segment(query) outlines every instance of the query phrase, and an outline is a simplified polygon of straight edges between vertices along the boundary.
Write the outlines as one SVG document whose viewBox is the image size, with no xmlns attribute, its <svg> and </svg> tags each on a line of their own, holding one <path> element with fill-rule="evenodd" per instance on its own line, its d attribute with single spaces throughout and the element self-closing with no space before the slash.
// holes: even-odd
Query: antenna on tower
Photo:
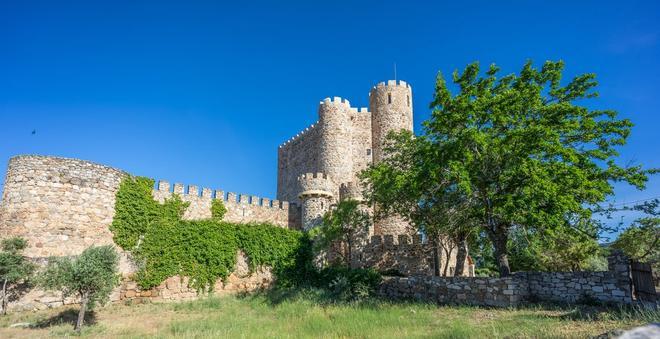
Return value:
<svg viewBox="0 0 660 339">
<path fill-rule="evenodd" d="M 396 62 L 394 62 L 394 79 L 396 82 L 397 78 L 397 75 Z"/>
</svg>

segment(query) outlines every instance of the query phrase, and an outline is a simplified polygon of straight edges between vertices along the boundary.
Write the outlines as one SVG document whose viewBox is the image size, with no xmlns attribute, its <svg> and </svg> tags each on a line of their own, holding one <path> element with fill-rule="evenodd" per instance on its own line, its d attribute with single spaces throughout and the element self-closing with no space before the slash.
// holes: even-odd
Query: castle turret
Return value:
<svg viewBox="0 0 660 339">
<path fill-rule="evenodd" d="M 364 201 L 364 197 L 361 189 L 358 185 L 353 182 L 348 182 L 340 185 L 340 201 L 349 200 Z"/>
<path fill-rule="evenodd" d="M 323 173 L 307 173 L 298 177 L 299 185 L 302 189 L 298 196 L 301 202 L 302 224 L 304 230 L 308 230 L 320 224 L 323 216 L 330 208 L 330 206 L 333 202 L 333 193 L 335 185 L 329 177 Z"/>
<path fill-rule="evenodd" d="M 386 84 L 382 82 L 372 88 L 369 95 L 370 110 L 372 114 L 372 124 L 371 122 L 372 133 L 373 162 L 377 164 L 383 157 L 383 150 L 386 138 L 389 132 L 394 131 L 407 130 L 412 131 L 413 127 L 412 90 L 410 85 L 403 81 L 390 80 Z M 409 234 L 412 231 L 410 225 L 399 216 L 391 216 L 377 221 L 374 226 L 374 234 L 389 235 Z"/>
<path fill-rule="evenodd" d="M 399 131 L 403 129 L 411 131 L 413 130 L 412 90 L 410 85 L 403 81 L 398 81 L 390 80 L 386 84 L 382 82 L 372 88 L 369 95 L 370 110 L 372 114 L 372 137 L 373 159 L 374 164 L 382 158 L 383 145 L 387 135 L 390 131 Z"/>
<path fill-rule="evenodd" d="M 319 104 L 319 120 L 321 131 L 319 146 L 319 171 L 325 173 L 337 183 L 348 181 L 353 177 L 353 164 L 351 156 L 352 152 L 352 132 L 350 116 L 351 110 L 349 101 L 335 96 L 333 99 L 327 98 Z M 335 185 L 332 190 L 335 197 L 339 197 L 338 185 Z"/>
</svg>

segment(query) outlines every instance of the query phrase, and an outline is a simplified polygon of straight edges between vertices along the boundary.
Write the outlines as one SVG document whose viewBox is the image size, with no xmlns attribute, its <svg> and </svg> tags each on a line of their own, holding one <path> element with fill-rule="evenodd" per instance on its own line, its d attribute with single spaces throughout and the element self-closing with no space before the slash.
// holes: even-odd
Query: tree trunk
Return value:
<svg viewBox="0 0 660 339">
<path fill-rule="evenodd" d="M 2 294 L 2 301 L 1 299 L 2 305 L 2 315 L 6 315 L 7 313 L 7 292 L 6 288 L 7 284 L 7 279 L 5 279 L 3 283 Z"/>
<path fill-rule="evenodd" d="M 347 248 L 348 266 L 349 268 L 353 268 L 352 247 L 351 235 L 349 233 L 349 235 L 347 239 Z"/>
<path fill-rule="evenodd" d="M 500 275 L 502 277 L 509 276 L 511 272 L 508 260 L 507 249 L 507 244 L 508 236 L 499 234 L 499 236 L 491 237 L 495 250 L 496 259 L 498 264 Z"/>
<path fill-rule="evenodd" d="M 466 235 L 459 235 L 456 239 L 457 244 L 456 265 L 454 276 L 462 276 L 464 271 L 465 262 L 467 258 L 468 253 Z"/>
<path fill-rule="evenodd" d="M 84 322 L 84 318 L 87 307 L 89 300 L 89 296 L 88 292 L 84 292 L 81 296 L 81 304 L 75 328 L 75 331 L 80 332 Z"/>
<path fill-rule="evenodd" d="M 440 276 L 441 263 L 440 259 L 440 253 L 439 255 L 440 249 L 437 241 L 434 241 L 435 245 L 433 248 L 434 271 L 434 276 Z"/>
<path fill-rule="evenodd" d="M 443 271 L 443 276 L 448 276 L 448 272 L 451 255 L 452 248 L 447 244 L 445 242 L 445 244 L 443 247 L 445 255 L 445 263 Z"/>
</svg>

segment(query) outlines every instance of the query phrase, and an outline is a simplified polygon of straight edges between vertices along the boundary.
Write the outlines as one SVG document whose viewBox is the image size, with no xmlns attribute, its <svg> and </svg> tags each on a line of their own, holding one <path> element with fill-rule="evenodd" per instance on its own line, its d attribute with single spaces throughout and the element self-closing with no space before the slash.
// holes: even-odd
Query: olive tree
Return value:
<svg viewBox="0 0 660 339">
<path fill-rule="evenodd" d="M 119 256 L 111 245 L 96 247 L 92 246 L 84 250 L 81 255 L 72 258 L 66 257 L 59 257 L 51 258 L 40 278 L 41 285 L 46 289 L 61 291 L 64 297 L 75 295 L 80 298 L 80 309 L 75 327 L 75 331 L 80 331 L 83 325 L 85 312 L 88 308 L 92 309 L 96 304 L 106 302 L 113 288 L 118 285 L 119 279 L 118 270 Z"/>
<path fill-rule="evenodd" d="M 20 253 L 27 247 L 27 241 L 19 236 L 2 240 L 1 244 L 0 261 L 0 282 L 2 283 L 1 302 L 2 313 L 4 316 L 7 312 L 8 303 L 11 298 L 17 297 L 21 290 L 28 287 L 30 279 L 35 269 L 35 265 L 26 258 Z"/>
</svg>

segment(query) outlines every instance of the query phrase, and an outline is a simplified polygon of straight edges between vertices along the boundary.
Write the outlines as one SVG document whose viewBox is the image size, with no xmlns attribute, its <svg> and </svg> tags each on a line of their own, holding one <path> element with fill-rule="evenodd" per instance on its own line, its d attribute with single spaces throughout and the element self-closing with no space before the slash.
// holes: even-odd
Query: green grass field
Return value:
<svg viewBox="0 0 660 339">
<path fill-rule="evenodd" d="M 210 297 L 191 302 L 129 305 L 116 304 L 101 308 L 89 314 L 91 324 L 83 330 L 82 335 L 92 337 L 164 337 L 207 338 L 211 337 L 234 338 L 351 338 L 404 338 L 427 337 L 452 338 L 570 337 L 587 337 L 618 329 L 624 329 L 660 320 L 660 311 L 616 310 L 582 306 L 545 306 L 537 305 L 513 309 L 502 309 L 459 306 L 441 306 L 418 303 L 394 303 L 372 300 L 358 304 L 333 304 L 324 302 L 310 292 L 303 295 L 289 296 L 260 295 L 244 297 Z M 58 309 L 10 314 L 0 319 L 0 338 L 59 336 L 73 336 L 72 324 L 78 308 L 68 307 Z M 30 323 L 25 327 L 8 327 L 17 323 Z"/>
</svg>

